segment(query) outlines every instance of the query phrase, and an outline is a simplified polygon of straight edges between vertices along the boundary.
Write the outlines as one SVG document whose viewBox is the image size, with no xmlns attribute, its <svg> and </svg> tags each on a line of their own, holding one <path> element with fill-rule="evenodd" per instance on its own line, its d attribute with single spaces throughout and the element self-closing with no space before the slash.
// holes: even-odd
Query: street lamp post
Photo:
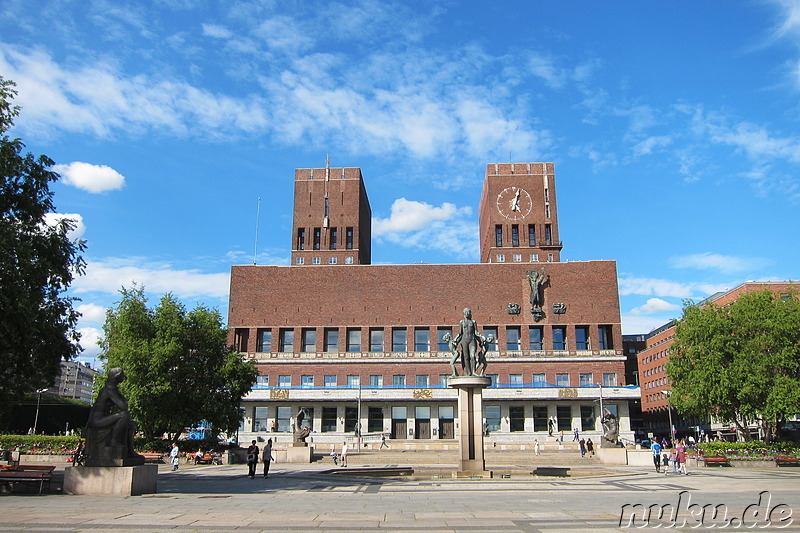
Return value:
<svg viewBox="0 0 800 533">
<path fill-rule="evenodd" d="M 673 391 L 669 390 L 665 390 L 661 392 L 666 396 L 668 404 L 669 425 L 670 439 L 670 443 L 672 443 L 675 437 L 675 431 L 672 418 L 670 397 Z"/>
<path fill-rule="evenodd" d="M 40 406 L 42 393 L 46 392 L 49 389 L 45 388 L 43 389 L 37 389 L 37 396 L 38 394 L 34 426 L 33 427 L 33 434 L 37 433 L 38 422 Z"/>
</svg>

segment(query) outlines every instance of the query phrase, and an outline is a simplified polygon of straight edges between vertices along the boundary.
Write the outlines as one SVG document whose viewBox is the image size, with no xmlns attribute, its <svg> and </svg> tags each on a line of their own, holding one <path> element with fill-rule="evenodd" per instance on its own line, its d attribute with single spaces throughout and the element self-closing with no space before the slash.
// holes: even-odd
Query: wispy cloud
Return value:
<svg viewBox="0 0 800 533">
<path fill-rule="evenodd" d="M 649 315 L 661 313 L 668 311 L 673 311 L 681 308 L 679 305 L 671 303 L 659 298 L 649 298 L 645 304 L 631 310 L 630 315 Z"/>
<path fill-rule="evenodd" d="M 54 171 L 62 175 L 62 181 L 66 184 L 86 191 L 92 193 L 103 193 L 108 191 L 121 189 L 125 183 L 125 177 L 109 166 L 101 165 L 97 165 L 81 162 L 73 162 L 68 164 L 60 164 L 53 167 Z"/>
<path fill-rule="evenodd" d="M 677 298 L 681 299 L 703 297 L 725 290 L 732 287 L 728 285 L 699 282 L 683 283 L 662 279 L 622 276 L 618 278 L 620 296 L 635 295 Z"/>
<path fill-rule="evenodd" d="M 707 252 L 704 253 L 673 257 L 669 261 L 671 265 L 676 268 L 687 268 L 712 270 L 716 270 L 725 274 L 729 274 L 754 271 L 772 264 L 771 260 L 765 258 L 755 257 L 737 257 Z"/>
<path fill-rule="evenodd" d="M 73 224 L 73 229 L 69 231 L 67 235 L 69 239 L 73 240 L 81 238 L 84 234 L 86 230 L 82 215 L 73 213 L 46 213 L 44 218 L 47 225 L 54 226 L 64 219 L 71 220 Z"/>
<path fill-rule="evenodd" d="M 87 304 L 81 304 L 75 307 L 75 310 L 81 313 L 80 323 L 97 323 L 101 324 L 105 321 L 106 315 L 106 308 L 102 306 L 92 303 Z"/>
</svg>

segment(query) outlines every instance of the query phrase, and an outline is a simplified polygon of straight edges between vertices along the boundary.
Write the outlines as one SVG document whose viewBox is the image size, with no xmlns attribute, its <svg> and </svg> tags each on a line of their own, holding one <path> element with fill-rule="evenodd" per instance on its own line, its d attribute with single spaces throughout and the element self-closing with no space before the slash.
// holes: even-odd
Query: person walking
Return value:
<svg viewBox="0 0 800 533">
<path fill-rule="evenodd" d="M 265 479 L 268 478 L 268 474 L 270 466 L 270 464 L 274 459 L 272 451 L 272 439 L 270 438 L 267 442 L 262 452 L 263 472 L 263 476 Z"/>
<path fill-rule="evenodd" d="M 579 431 L 577 427 L 573 429 L 573 442 L 578 441 L 579 441 Z"/>
<path fill-rule="evenodd" d="M 676 451 L 678 466 L 678 473 L 682 473 L 688 475 L 686 468 L 686 447 L 685 442 L 686 441 L 682 440 L 677 443 Z"/>
<path fill-rule="evenodd" d="M 342 444 L 341 451 L 341 455 L 340 459 L 341 461 L 342 467 L 347 467 L 347 460 L 348 446 L 346 441 L 345 440 Z"/>
<path fill-rule="evenodd" d="M 657 473 L 660 473 L 661 459 L 661 455 L 662 447 L 657 441 L 653 441 L 651 445 L 651 449 L 653 456 L 653 460 L 655 468 Z"/>
<path fill-rule="evenodd" d="M 254 479 L 259 456 L 259 448 L 256 443 L 256 440 L 252 440 L 251 445 L 247 449 L 248 478 Z"/>
<path fill-rule="evenodd" d="M 386 435 L 384 434 L 382 434 L 381 439 L 381 443 L 379 449 L 381 449 L 384 447 L 385 447 L 390 450 L 390 446 L 386 443 Z"/>
<path fill-rule="evenodd" d="M 579 444 L 581 455 L 582 458 L 585 457 L 587 451 L 586 448 L 585 440 L 584 439 L 580 439 Z"/>
<path fill-rule="evenodd" d="M 534 450 L 535 456 L 539 456 L 540 454 L 540 444 L 537 438 L 534 441 Z"/>
<path fill-rule="evenodd" d="M 586 442 L 587 451 L 591 457 L 594 455 L 594 445 L 591 439 L 592 438 L 588 438 Z"/>
<path fill-rule="evenodd" d="M 179 449 L 177 443 L 173 443 L 173 446 L 170 453 L 170 462 L 172 466 L 172 471 L 176 471 L 179 467 Z"/>
</svg>

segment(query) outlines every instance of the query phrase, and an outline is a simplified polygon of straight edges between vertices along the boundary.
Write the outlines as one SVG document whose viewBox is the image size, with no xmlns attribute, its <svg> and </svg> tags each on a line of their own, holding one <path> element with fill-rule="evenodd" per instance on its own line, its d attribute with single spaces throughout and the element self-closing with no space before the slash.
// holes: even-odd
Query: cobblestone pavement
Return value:
<svg viewBox="0 0 800 533">
<path fill-rule="evenodd" d="M 158 494 L 130 497 L 16 494 L 0 496 L 0 532 L 69 532 L 142 531 L 146 532 L 287 531 L 341 532 L 356 531 L 387 531 L 396 533 L 428 531 L 455 533 L 483 531 L 514 532 L 632 531 L 670 525 L 671 514 L 676 508 L 677 520 L 671 531 L 740 530 L 750 525 L 761 531 L 800 531 L 800 469 L 762 469 L 702 468 L 687 476 L 659 474 L 637 467 L 597 468 L 597 475 L 572 478 L 514 476 L 510 478 L 457 480 L 441 478 L 394 479 L 358 477 L 353 469 L 345 477 L 324 472 L 330 466 L 275 464 L 268 479 L 249 479 L 245 474 L 246 467 L 239 465 L 184 467 L 173 473 L 163 466 L 159 474 Z M 649 520 L 645 522 L 645 510 L 653 504 Z M 656 511 L 664 505 L 661 519 Z"/>
</svg>

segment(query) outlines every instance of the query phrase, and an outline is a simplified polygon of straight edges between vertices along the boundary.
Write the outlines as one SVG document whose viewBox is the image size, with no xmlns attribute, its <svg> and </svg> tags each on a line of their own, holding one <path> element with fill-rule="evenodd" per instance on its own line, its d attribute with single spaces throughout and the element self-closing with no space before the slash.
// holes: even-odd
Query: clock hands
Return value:
<svg viewBox="0 0 800 533">
<path fill-rule="evenodd" d="M 519 199 L 520 197 L 520 189 L 517 189 L 514 197 L 511 201 L 510 203 L 510 207 L 512 211 L 520 211 Z"/>
</svg>

